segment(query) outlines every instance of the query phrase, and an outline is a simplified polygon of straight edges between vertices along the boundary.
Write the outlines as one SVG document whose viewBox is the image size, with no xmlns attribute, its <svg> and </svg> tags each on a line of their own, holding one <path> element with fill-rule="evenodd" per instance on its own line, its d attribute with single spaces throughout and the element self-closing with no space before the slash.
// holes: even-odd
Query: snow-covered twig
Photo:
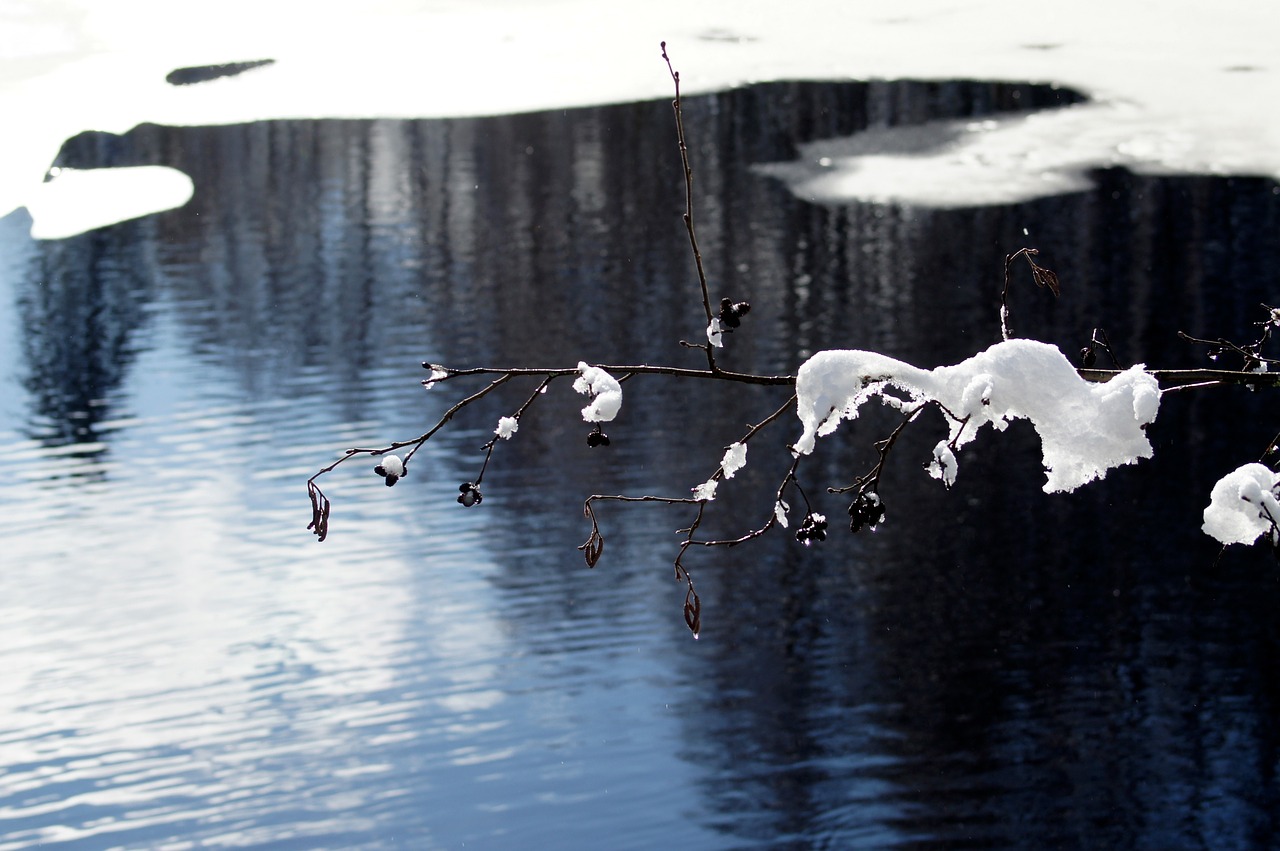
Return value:
<svg viewBox="0 0 1280 851">
<path fill-rule="evenodd" d="M 715 312 L 693 221 L 693 173 L 688 151 L 678 74 L 662 43 L 662 55 L 675 87 L 674 113 L 685 187 L 684 221 L 696 269 L 707 332 L 707 343 L 679 343 L 704 351 L 708 365 L 701 369 L 655 364 L 587 364 L 553 367 L 453 367 L 423 362 L 429 373 L 424 388 L 479 377 L 489 382 L 451 405 L 430 428 L 416 437 L 375 448 L 351 448 L 306 480 L 313 515 L 309 527 L 321 542 L 328 536 L 332 505 L 317 481 L 350 459 L 364 454 L 381 460 L 374 470 L 389 487 L 405 476 L 416 453 L 458 413 L 517 379 L 539 379 L 534 390 L 508 415 L 500 418 L 491 438 L 480 448 L 486 456 L 474 481 L 461 484 L 457 501 L 466 508 L 481 503 L 480 485 L 499 441 L 514 438 L 527 411 L 558 379 L 572 377 L 574 390 L 589 397 L 581 418 L 593 427 L 586 439 L 592 449 L 610 446 L 601 424 L 614 421 L 621 408 L 624 383 L 640 378 L 708 380 L 758 386 L 794 388 L 790 398 L 725 449 L 719 466 L 709 478 L 680 497 L 591 494 L 582 505 L 591 527 L 588 540 L 579 547 L 589 568 L 600 562 L 605 542 L 597 511 L 602 502 L 693 505 L 693 520 L 681 530 L 673 563 L 676 580 L 685 583 L 684 619 L 695 638 L 701 630 L 701 603 L 685 558 L 691 548 L 734 547 L 789 524 L 788 490 L 798 494 L 806 513 L 793 534 L 806 545 L 827 538 L 827 519 L 796 476 L 803 458 L 815 451 L 815 442 L 857 416 L 861 405 L 874 398 L 903 412 L 903 420 L 875 446 L 879 456 L 874 466 L 847 486 L 826 488 L 829 494 L 857 493 L 849 508 L 851 532 L 875 528 L 886 516 L 880 493 L 888 459 L 899 438 L 927 407 L 936 406 L 948 420 L 948 437 L 935 445 L 928 471 L 948 486 L 956 480 L 957 454 L 986 424 L 1001 432 L 1012 419 L 1028 418 L 1042 438 L 1047 491 L 1071 490 L 1152 453 L 1145 429 L 1154 421 L 1162 392 L 1231 384 L 1280 388 L 1280 372 L 1268 369 L 1277 360 L 1263 356 L 1262 348 L 1280 322 L 1280 310 L 1270 307 L 1258 341 L 1245 345 L 1181 335 L 1188 341 L 1211 346 L 1211 359 L 1230 351 L 1243 358 L 1243 369 L 1146 370 L 1139 365 L 1122 371 L 1092 368 L 1100 347 L 1119 365 L 1106 334 L 1096 327 L 1076 369 L 1056 347 L 1011 336 L 1008 304 L 1012 265 L 1020 257 L 1030 265 L 1033 282 L 1059 296 L 1058 275 L 1034 262 L 1039 251 L 1027 247 L 1006 256 L 1000 307 L 1001 342 L 957 364 L 926 370 L 871 351 L 823 351 L 810 356 L 794 374 L 768 374 L 722 369 L 714 354 L 751 308 L 749 303 L 724 297 Z M 760 432 L 794 409 L 802 426 L 787 471 L 775 489 L 772 510 L 764 522 L 735 537 L 702 539 L 697 535 L 720 486 L 746 464 L 748 445 Z M 1250 541 L 1269 531 L 1273 543 L 1280 542 L 1280 476 L 1260 462 L 1231 473 L 1215 487 L 1204 530 L 1225 542 Z M 1272 454 L 1280 443 L 1279 434 L 1267 449 Z"/>
<path fill-rule="evenodd" d="M 778 522 L 777 513 L 771 513 L 764 525 L 735 539 L 700 541 L 695 537 L 704 517 L 706 505 L 713 500 L 717 485 L 725 479 L 732 478 L 745 463 L 747 443 L 764 429 L 792 409 L 796 401 L 794 394 L 778 409 L 760 422 L 750 426 L 742 438 L 728 447 L 719 467 L 706 482 L 692 489 L 693 495 L 688 497 L 636 496 L 593 494 L 584 501 L 584 515 L 592 524 L 588 540 L 579 546 L 589 567 L 594 567 L 603 553 L 605 539 L 600 529 L 595 507 L 596 502 L 620 502 L 629 503 L 652 502 L 679 505 L 697 505 L 696 515 L 689 526 L 677 531 L 685 535 L 673 563 L 676 581 L 686 582 L 685 619 L 695 638 L 699 635 L 701 605 L 691 574 L 683 562 L 684 555 L 691 546 L 714 546 L 731 547 L 763 535 Z M 796 458 L 778 490 L 776 502 L 781 505 L 784 490 L 789 482 L 793 482 L 799 458 Z"/>
</svg>

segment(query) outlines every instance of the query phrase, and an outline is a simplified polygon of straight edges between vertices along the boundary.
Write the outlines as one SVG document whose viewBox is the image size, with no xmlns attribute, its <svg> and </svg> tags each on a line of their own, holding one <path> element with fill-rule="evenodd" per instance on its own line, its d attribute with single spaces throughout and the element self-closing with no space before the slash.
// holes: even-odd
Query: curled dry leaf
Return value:
<svg viewBox="0 0 1280 851">
<path fill-rule="evenodd" d="M 593 568 L 598 562 L 602 554 L 604 547 L 604 540 L 598 529 L 593 527 L 591 534 L 586 542 L 578 547 L 584 554 L 584 558 L 588 567 Z"/>
<path fill-rule="evenodd" d="M 308 481 L 308 490 L 313 512 L 313 516 L 308 528 L 316 534 L 318 541 L 324 541 L 327 536 L 331 503 L 328 499 L 313 481 Z"/>
<path fill-rule="evenodd" d="M 1047 287 L 1053 294 L 1056 297 L 1060 296 L 1060 286 L 1058 276 L 1052 271 L 1046 268 L 1039 266 L 1033 262 L 1031 265 L 1033 277 L 1036 284 L 1041 287 Z"/>
<path fill-rule="evenodd" d="M 684 617 L 687 625 L 696 640 L 699 637 L 701 625 L 700 618 L 700 599 L 691 586 L 686 596 L 686 600 L 684 606 Z"/>
</svg>

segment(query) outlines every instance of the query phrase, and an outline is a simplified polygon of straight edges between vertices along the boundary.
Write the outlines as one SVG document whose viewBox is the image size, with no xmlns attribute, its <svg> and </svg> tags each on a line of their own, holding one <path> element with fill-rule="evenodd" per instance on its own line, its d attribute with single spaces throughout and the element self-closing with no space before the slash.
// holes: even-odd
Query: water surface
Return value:
<svg viewBox="0 0 1280 851">
<path fill-rule="evenodd" d="M 874 536 L 840 531 L 845 501 L 822 492 L 867 470 L 893 418 L 869 415 L 826 441 L 801 477 L 837 533 L 811 549 L 780 535 L 690 559 L 704 603 L 702 640 L 689 639 L 670 565 L 687 511 L 654 505 L 605 509 L 607 551 L 594 571 L 574 549 L 588 533 L 579 505 L 588 492 L 683 494 L 714 471 L 723 447 L 786 400 L 786 392 L 632 380 L 608 450 L 588 450 L 577 398 L 564 385 L 541 399 L 489 465 L 483 506 L 465 511 L 454 502 L 458 483 L 475 478 L 491 428 L 533 390 L 526 384 L 468 409 L 418 455 L 409 477 L 389 490 L 361 459 L 324 480 L 335 507 L 329 541 L 309 535 L 305 478 L 344 449 L 418 435 L 457 398 L 449 385 L 424 393 L 418 361 L 490 365 L 645 361 L 697 365 L 678 342 L 704 333 L 681 215 L 684 202 L 669 104 L 660 102 L 478 120 L 275 122 L 216 128 L 140 127 L 123 138 L 85 133 L 64 148 L 62 166 L 165 164 L 193 175 L 197 194 L 185 208 L 58 241 L 30 241 L 21 212 L 0 220 L 0 540 L 0 847 L 609 848 L 1267 848 L 1277 831 L 1278 571 L 1269 553 L 1219 550 L 1198 528 L 1216 477 L 1259 454 L 1276 429 L 1263 394 L 1227 390 L 1167 396 L 1151 436 L 1158 456 L 1072 495 L 1044 495 L 1035 436 L 1020 425 L 966 447 L 956 488 L 946 493 L 920 469 L 942 423 L 909 431 L 884 482 L 889 520 Z M 1206 363 L 1175 331 L 1247 341 L 1280 282 L 1280 195 L 1272 181 L 1097 173 L 1094 191 L 1010 207 L 950 211 L 804 204 L 750 166 L 789 157 L 799 142 L 879 126 L 1070 102 L 1072 92 L 976 83 L 772 84 L 688 101 L 699 232 L 713 291 L 754 305 L 724 361 L 743 370 L 787 371 L 824 346 L 871 348 L 926 366 L 959 360 L 995 341 L 1003 255 L 1031 244 L 1064 281 L 1057 302 L 1022 280 L 1012 294 L 1014 330 L 1077 350 L 1102 325 L 1125 361 L 1188 367 Z M 720 495 L 707 528 L 736 533 L 763 521 L 798 425 L 786 420 L 752 447 L 749 466 Z"/>
</svg>

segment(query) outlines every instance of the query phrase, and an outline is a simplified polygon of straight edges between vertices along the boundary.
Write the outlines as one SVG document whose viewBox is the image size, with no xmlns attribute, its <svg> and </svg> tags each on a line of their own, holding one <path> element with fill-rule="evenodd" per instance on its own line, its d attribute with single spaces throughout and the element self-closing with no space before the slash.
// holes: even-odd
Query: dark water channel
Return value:
<svg viewBox="0 0 1280 851">
<path fill-rule="evenodd" d="M 141 127 L 121 138 L 87 133 L 64 147 L 62 166 L 173 165 L 194 177 L 197 195 L 185 208 L 58 241 L 30 241 L 23 212 L 0 222 L 0 849 L 67 848 L 1271 848 L 1280 824 L 1280 569 L 1268 552 L 1220 549 L 1198 529 L 1213 480 L 1260 453 L 1277 429 L 1274 399 L 1239 389 L 1168 395 L 1151 433 L 1157 457 L 1071 495 L 1043 495 L 1037 441 L 1024 423 L 970 445 L 949 493 L 920 469 L 943 424 L 908 431 L 884 481 L 888 520 L 874 536 L 841 530 L 847 499 L 823 493 L 868 468 L 893 419 L 869 414 L 825 441 L 801 475 L 836 533 L 809 549 L 782 534 L 690 559 L 704 603 L 702 640 L 689 639 L 670 565 L 687 510 L 653 505 L 606 508 L 607 552 L 591 572 L 574 549 L 587 535 L 579 504 L 589 492 L 682 495 L 716 469 L 723 447 L 782 403 L 786 391 L 633 379 L 608 449 L 587 449 L 578 396 L 554 387 L 493 456 L 481 507 L 459 508 L 456 487 L 479 470 L 479 447 L 533 386 L 496 394 L 458 416 L 393 490 L 357 461 L 327 479 L 334 506 L 331 539 L 319 545 L 307 532 L 306 477 L 345 448 L 418 435 L 458 397 L 451 385 L 423 392 L 418 363 L 572 366 L 579 361 L 699 364 L 679 343 L 704 333 L 680 214 L 684 201 L 669 104 L 662 102 L 493 118 L 440 121 L 295 121 L 212 128 Z M 1064 282 L 1058 301 L 1020 280 L 1012 296 L 1014 330 L 1076 350 L 1102 325 L 1124 360 L 1160 366 L 1208 365 L 1176 332 L 1253 340 L 1259 303 L 1280 300 L 1280 194 L 1269 180 L 1096 174 L 1095 191 L 1005 207 L 952 211 L 800 202 L 749 166 L 791 157 L 795 143 L 870 127 L 1068 103 L 1073 94 L 1028 85 L 773 84 L 688 101 L 699 232 L 714 294 L 749 299 L 754 308 L 723 360 L 744 370 L 789 371 L 821 347 L 871 348 L 926 366 L 957 361 L 995 341 L 1002 257 L 1029 244 Z M 738 533 L 762 521 L 799 425 L 788 418 L 752 447 L 749 465 L 714 502 L 709 529 Z"/>
</svg>

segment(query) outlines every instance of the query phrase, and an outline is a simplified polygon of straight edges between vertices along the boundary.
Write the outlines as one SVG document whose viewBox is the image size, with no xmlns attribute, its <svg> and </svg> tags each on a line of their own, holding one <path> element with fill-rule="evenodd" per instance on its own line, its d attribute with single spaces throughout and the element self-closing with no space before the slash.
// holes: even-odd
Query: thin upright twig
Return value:
<svg viewBox="0 0 1280 851">
<path fill-rule="evenodd" d="M 686 204 L 683 219 L 686 228 L 699 282 L 706 321 L 709 328 L 713 317 L 711 302 L 704 266 L 697 239 L 693 215 L 693 174 L 690 161 L 684 126 L 679 72 L 675 70 L 667 53 L 666 42 L 660 42 L 662 58 L 666 63 L 675 88 L 673 107 L 675 117 L 678 143 L 683 168 Z M 718 371 L 714 354 L 714 347 L 709 344 L 693 346 L 703 349 L 707 356 L 709 368 L 714 372 Z"/>
</svg>

